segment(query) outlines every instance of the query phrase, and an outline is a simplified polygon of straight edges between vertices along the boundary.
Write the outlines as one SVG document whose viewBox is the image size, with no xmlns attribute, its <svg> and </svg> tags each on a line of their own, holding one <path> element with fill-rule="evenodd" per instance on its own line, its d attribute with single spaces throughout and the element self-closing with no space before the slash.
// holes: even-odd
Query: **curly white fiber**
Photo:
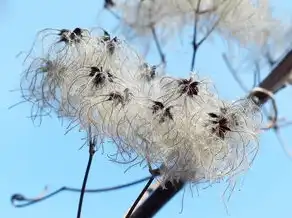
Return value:
<svg viewBox="0 0 292 218">
<path fill-rule="evenodd" d="M 101 138 L 108 138 L 117 146 L 117 152 L 114 159 L 120 162 L 145 161 L 152 166 L 162 167 L 161 170 L 163 178 L 173 180 L 180 179 L 190 182 L 206 181 L 210 182 L 234 177 L 241 172 L 248 169 L 258 150 L 257 131 L 261 122 L 260 109 L 250 99 L 242 99 L 235 102 L 228 102 L 220 99 L 217 94 L 212 88 L 212 82 L 200 78 L 197 73 L 191 73 L 188 79 L 176 78 L 159 73 L 159 68 L 146 63 L 132 48 L 123 41 L 112 37 L 106 32 L 99 36 L 95 36 L 83 29 L 77 28 L 73 31 L 66 31 L 66 38 L 62 38 L 64 30 L 59 30 L 57 42 L 41 52 L 40 57 L 33 58 L 24 74 L 21 84 L 25 99 L 33 103 L 37 108 L 36 115 L 42 115 L 42 111 L 54 111 L 60 116 L 78 124 L 80 128 L 86 130 L 88 126 L 92 126 L 93 132 Z"/>
<path fill-rule="evenodd" d="M 129 28 L 137 37 L 145 37 L 152 36 L 152 28 L 156 28 L 163 42 L 178 34 L 188 27 L 193 28 L 196 15 L 197 21 L 197 32 L 204 35 L 213 30 L 223 36 L 236 41 L 243 45 L 255 44 L 260 45 L 264 44 L 272 33 L 279 23 L 272 15 L 268 0 L 255 1 L 253 0 L 126 0 L 114 0 L 115 4 L 113 8 L 117 14 L 121 17 L 121 22 L 126 29 L 125 34 L 129 34 Z"/>
</svg>

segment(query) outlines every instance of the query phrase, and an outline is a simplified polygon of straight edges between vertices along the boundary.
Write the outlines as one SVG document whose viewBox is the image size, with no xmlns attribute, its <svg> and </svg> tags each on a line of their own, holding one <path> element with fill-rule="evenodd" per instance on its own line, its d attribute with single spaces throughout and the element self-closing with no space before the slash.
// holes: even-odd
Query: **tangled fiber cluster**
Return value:
<svg viewBox="0 0 292 218">
<path fill-rule="evenodd" d="M 117 161 L 128 163 L 146 162 L 153 167 L 161 167 L 162 178 L 171 180 L 180 179 L 191 182 L 212 182 L 224 179 L 232 179 L 241 172 L 248 169 L 258 150 L 257 135 L 261 122 L 261 114 L 259 109 L 250 99 L 242 99 L 232 102 L 221 100 L 215 91 L 211 82 L 201 78 L 195 73 L 191 73 L 189 78 L 176 78 L 165 75 L 162 69 L 157 66 L 148 64 L 125 42 L 109 34 L 105 31 L 101 34 L 94 34 L 86 29 L 76 28 L 72 30 L 53 30 L 49 29 L 42 31 L 41 52 L 35 50 L 36 45 L 25 60 L 30 64 L 25 71 L 21 81 L 23 96 L 27 101 L 32 102 L 34 116 L 43 116 L 53 112 L 75 124 L 85 131 L 91 126 L 92 132 L 100 138 L 111 140 L 116 147 L 116 155 L 111 157 Z"/>
<path fill-rule="evenodd" d="M 139 37 L 145 37 L 152 36 L 152 31 L 155 27 L 162 42 L 182 32 L 186 28 L 193 28 L 195 24 L 197 33 L 204 35 L 209 35 L 211 31 L 215 31 L 225 38 L 231 39 L 236 41 L 243 45 L 258 44 L 262 44 L 266 42 L 271 34 L 275 31 L 275 28 L 279 28 L 279 22 L 272 15 L 272 11 L 269 5 L 269 0 L 179 0 L 106 0 L 105 7 L 113 10 L 121 20 L 127 34 L 131 33 Z"/>
</svg>

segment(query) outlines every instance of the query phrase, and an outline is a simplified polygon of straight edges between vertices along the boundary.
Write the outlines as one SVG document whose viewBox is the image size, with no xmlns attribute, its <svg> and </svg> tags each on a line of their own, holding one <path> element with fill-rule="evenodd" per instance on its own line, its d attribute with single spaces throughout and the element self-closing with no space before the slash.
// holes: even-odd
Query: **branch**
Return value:
<svg viewBox="0 0 292 218">
<path fill-rule="evenodd" d="M 289 76 L 292 69 L 292 50 L 290 50 L 286 55 L 264 80 L 259 84 L 259 87 L 261 87 L 275 94 L 280 90 L 286 87 L 286 82 Z M 270 98 L 265 94 L 260 92 L 257 92 L 253 94 L 258 98 L 260 102 L 258 103 L 263 104 Z"/>
<path fill-rule="evenodd" d="M 130 218 L 146 218 L 153 217 L 159 210 L 164 205 L 176 194 L 183 188 L 185 183 L 181 181 L 176 182 L 172 183 L 168 181 L 165 185 L 165 188 L 164 188 L 160 186 L 150 195 L 150 197 L 145 200 L 134 212 Z"/>
<path fill-rule="evenodd" d="M 71 192 L 75 192 L 80 193 L 81 189 L 63 186 L 64 187 L 62 187 L 47 195 L 40 198 L 27 198 L 21 194 L 13 194 L 11 197 L 11 202 L 14 207 L 21 208 L 46 200 L 62 192 L 66 191 Z M 153 176 L 147 176 L 147 177 L 128 183 L 116 186 L 109 187 L 97 189 L 85 189 L 84 192 L 87 193 L 99 193 L 104 192 L 113 191 L 133 186 L 141 183 L 150 179 Z M 16 201 L 21 202 L 19 201 L 23 201 L 26 203 L 20 204 L 15 204 Z"/>
<path fill-rule="evenodd" d="M 143 196 L 146 192 L 150 186 L 153 181 L 155 177 L 153 175 L 146 184 L 142 191 L 141 191 L 139 195 L 133 204 L 125 217 L 126 218 L 130 218 L 133 212 Z"/>
<path fill-rule="evenodd" d="M 292 156 L 292 151 L 291 151 L 286 143 L 282 137 L 279 130 L 279 126 L 275 125 L 273 129 L 275 133 L 277 138 L 281 145 L 284 151 L 288 158 L 291 158 Z"/>
</svg>

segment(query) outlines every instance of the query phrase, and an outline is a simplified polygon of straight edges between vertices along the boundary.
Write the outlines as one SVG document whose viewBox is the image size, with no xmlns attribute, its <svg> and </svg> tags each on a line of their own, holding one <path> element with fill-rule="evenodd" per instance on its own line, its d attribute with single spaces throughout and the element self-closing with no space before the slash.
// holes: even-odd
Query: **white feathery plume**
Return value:
<svg viewBox="0 0 292 218">
<path fill-rule="evenodd" d="M 214 85 L 208 80 L 200 78 L 199 74 L 192 73 L 188 79 L 176 78 L 167 75 L 157 66 L 152 66 L 144 61 L 127 43 L 117 38 L 113 38 L 107 33 L 96 37 L 86 30 L 77 28 L 73 31 L 66 31 L 67 38 L 63 39 L 63 32 L 59 30 L 59 38 L 46 50 L 44 45 L 39 57 L 33 58 L 24 74 L 21 84 L 25 99 L 38 108 L 36 115 L 42 115 L 41 110 L 48 110 L 53 111 L 86 131 L 88 126 L 92 126 L 92 131 L 100 138 L 105 138 L 110 140 L 116 145 L 117 151 L 113 159 L 118 162 L 146 161 L 150 166 L 161 167 L 163 181 L 181 179 L 188 182 L 195 182 L 206 181 L 211 182 L 231 178 L 248 169 L 258 150 L 257 134 L 261 121 L 256 115 L 260 114 L 260 110 L 251 100 L 245 99 L 234 102 L 222 101 L 214 89 Z"/>
<path fill-rule="evenodd" d="M 112 9 L 118 14 L 121 19 L 122 26 L 122 30 L 125 35 L 133 34 L 137 37 L 148 37 L 152 38 L 152 31 L 154 27 L 158 33 L 161 42 L 165 42 L 175 37 L 188 27 L 194 28 L 195 16 L 197 17 L 197 33 L 204 35 L 211 31 L 215 31 L 228 40 L 236 41 L 243 45 L 263 45 L 269 38 L 273 32 L 273 29 L 279 25 L 279 21 L 272 16 L 272 12 L 268 0 L 259 1 L 251 0 L 162 0 L 116 0 Z"/>
</svg>

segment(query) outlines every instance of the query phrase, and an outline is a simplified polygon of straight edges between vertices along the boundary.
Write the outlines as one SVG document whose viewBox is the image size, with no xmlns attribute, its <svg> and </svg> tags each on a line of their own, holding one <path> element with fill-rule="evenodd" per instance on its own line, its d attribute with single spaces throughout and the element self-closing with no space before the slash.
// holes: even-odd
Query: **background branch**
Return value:
<svg viewBox="0 0 292 218">
<path fill-rule="evenodd" d="M 156 33 L 155 27 L 151 26 L 151 30 L 155 44 L 159 54 L 161 61 L 161 62 L 163 65 L 164 67 L 166 64 L 165 54 L 163 53 L 161 45 L 160 45 L 158 37 Z"/>
</svg>

